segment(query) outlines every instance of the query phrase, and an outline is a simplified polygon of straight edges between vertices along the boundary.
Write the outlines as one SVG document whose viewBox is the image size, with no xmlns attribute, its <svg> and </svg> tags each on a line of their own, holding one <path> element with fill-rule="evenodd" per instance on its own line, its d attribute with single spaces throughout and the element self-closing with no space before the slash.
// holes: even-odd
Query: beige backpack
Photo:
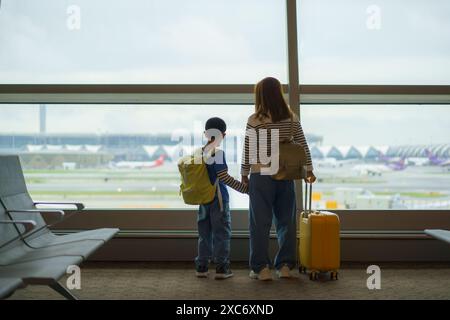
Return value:
<svg viewBox="0 0 450 320">
<path fill-rule="evenodd" d="M 284 140 L 280 141 L 279 150 L 279 168 L 277 173 L 272 175 L 272 178 L 276 180 L 291 180 L 302 179 L 306 178 L 306 164 L 307 158 L 305 150 L 302 145 L 294 142 L 293 131 L 293 124 L 294 120 L 292 116 L 290 118 L 291 122 L 290 125 L 290 134 L 289 138 Z M 265 122 L 263 121 L 265 128 L 269 131 Z"/>
</svg>

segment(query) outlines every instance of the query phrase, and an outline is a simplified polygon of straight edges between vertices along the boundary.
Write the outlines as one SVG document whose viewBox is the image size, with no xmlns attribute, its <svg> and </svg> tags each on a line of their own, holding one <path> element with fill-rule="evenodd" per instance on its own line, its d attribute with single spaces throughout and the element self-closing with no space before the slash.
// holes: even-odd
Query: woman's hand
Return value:
<svg viewBox="0 0 450 320">
<path fill-rule="evenodd" d="M 312 184 L 313 183 L 316 181 L 316 178 L 312 171 L 308 171 L 307 174 L 307 175 L 305 179 L 305 181 Z"/>
<path fill-rule="evenodd" d="M 241 182 L 246 185 L 248 186 L 249 182 L 249 180 L 248 176 L 241 176 Z"/>
</svg>

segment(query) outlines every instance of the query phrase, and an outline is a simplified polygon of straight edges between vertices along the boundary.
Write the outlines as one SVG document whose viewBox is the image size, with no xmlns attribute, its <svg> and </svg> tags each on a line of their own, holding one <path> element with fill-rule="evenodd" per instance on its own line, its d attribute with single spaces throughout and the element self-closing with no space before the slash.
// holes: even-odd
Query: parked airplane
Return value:
<svg viewBox="0 0 450 320">
<path fill-rule="evenodd" d="M 121 168 L 142 169 L 148 169 L 158 167 L 163 165 L 164 164 L 165 156 L 161 155 L 159 158 L 154 161 L 143 162 L 135 161 L 121 161 L 114 164 L 115 169 L 116 168 Z"/>
<path fill-rule="evenodd" d="M 399 157 L 392 157 L 388 156 L 381 152 L 379 152 L 378 158 L 377 158 L 379 162 L 382 162 L 386 164 L 390 163 L 394 163 L 398 162 L 403 158 Z"/>
<path fill-rule="evenodd" d="M 330 168 L 342 167 L 342 164 L 339 164 L 336 158 L 324 158 L 322 159 L 314 159 L 314 164 L 318 166 L 319 167 L 332 167 Z"/>
<path fill-rule="evenodd" d="M 449 167 L 450 165 L 450 159 L 446 158 L 440 158 L 436 155 L 432 153 L 429 149 L 426 149 L 425 152 L 429 160 L 429 163 L 432 165 L 436 166 Z"/>
<path fill-rule="evenodd" d="M 380 176 L 385 172 L 396 171 L 400 171 L 405 170 L 407 166 L 405 162 L 405 158 L 401 158 L 401 159 L 395 162 L 391 162 L 384 164 L 363 164 L 354 166 L 352 170 L 357 172 L 357 173 L 361 175 Z"/>
<path fill-rule="evenodd" d="M 429 159 L 428 158 L 420 157 L 407 157 L 409 158 L 405 158 L 406 164 L 406 165 L 417 166 L 423 166 L 429 163 Z M 378 160 L 386 164 L 393 163 L 397 163 L 403 158 L 397 157 L 393 158 L 385 155 L 381 152 L 379 154 Z"/>
<path fill-rule="evenodd" d="M 429 159 L 424 157 L 408 157 L 406 160 L 407 165 L 416 166 L 422 166 L 426 165 L 430 163 Z"/>
<path fill-rule="evenodd" d="M 338 160 L 335 158 L 329 157 L 325 157 L 327 158 L 317 159 L 313 159 L 314 164 L 318 166 L 319 167 L 324 167 L 333 168 L 342 167 L 345 165 L 352 164 L 359 161 L 356 159 Z"/>
</svg>

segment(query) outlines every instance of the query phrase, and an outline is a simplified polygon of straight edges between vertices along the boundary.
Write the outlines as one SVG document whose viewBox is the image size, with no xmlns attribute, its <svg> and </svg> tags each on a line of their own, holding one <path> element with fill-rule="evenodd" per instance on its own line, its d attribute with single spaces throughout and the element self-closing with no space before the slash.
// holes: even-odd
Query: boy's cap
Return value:
<svg viewBox="0 0 450 320">
<path fill-rule="evenodd" d="M 223 133 L 227 132 L 226 131 L 226 124 L 224 120 L 220 118 L 216 117 L 214 117 L 209 119 L 208 119 L 205 125 L 205 130 L 214 129 L 216 129 Z"/>
</svg>

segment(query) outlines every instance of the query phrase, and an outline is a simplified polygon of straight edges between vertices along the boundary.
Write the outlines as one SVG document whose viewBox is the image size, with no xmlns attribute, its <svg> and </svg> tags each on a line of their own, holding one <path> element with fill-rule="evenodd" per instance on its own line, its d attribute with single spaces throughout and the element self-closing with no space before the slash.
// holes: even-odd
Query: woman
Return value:
<svg viewBox="0 0 450 320">
<path fill-rule="evenodd" d="M 270 143 L 262 143 L 269 140 L 264 131 L 260 134 L 261 129 L 272 131 L 278 128 L 280 140 L 289 138 L 291 130 L 291 122 L 293 126 L 294 142 L 303 145 L 307 158 L 307 181 L 313 183 L 315 179 L 310 153 L 303 131 L 298 119 L 287 104 L 283 96 L 281 84 L 276 78 L 267 77 L 255 85 L 255 113 L 249 117 L 247 124 L 247 132 L 245 140 L 241 170 L 242 182 L 249 184 L 250 208 L 249 220 L 250 228 L 250 277 L 254 279 L 271 280 L 272 276 L 270 269 L 271 261 L 268 254 L 270 230 L 273 218 L 278 238 L 279 249 L 274 261 L 274 267 L 279 278 L 289 278 L 291 269 L 295 267 L 296 261 L 296 205 L 294 180 L 273 180 L 270 174 L 265 174 L 261 169 L 268 165 L 263 165 L 259 159 L 260 151 L 270 157 Z M 252 142 L 252 138 L 257 140 Z"/>
</svg>

